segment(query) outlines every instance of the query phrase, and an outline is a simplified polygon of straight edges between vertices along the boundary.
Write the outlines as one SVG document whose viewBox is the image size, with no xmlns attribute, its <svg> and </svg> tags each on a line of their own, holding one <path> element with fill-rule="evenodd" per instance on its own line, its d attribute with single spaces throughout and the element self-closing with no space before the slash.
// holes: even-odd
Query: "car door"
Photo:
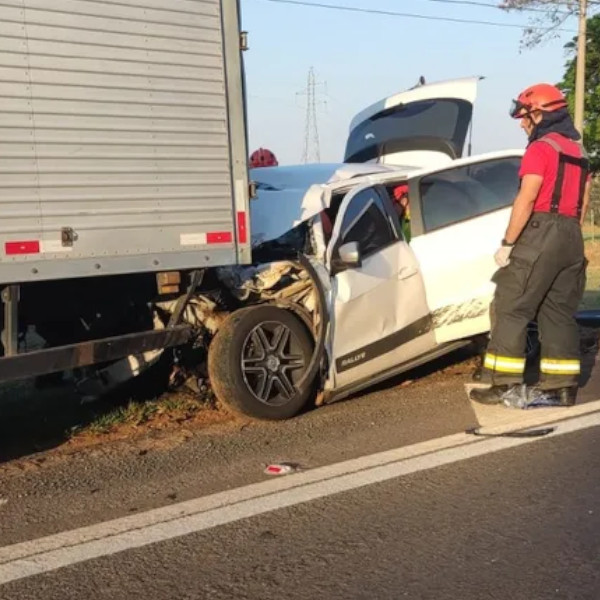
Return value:
<svg viewBox="0 0 600 600">
<path fill-rule="evenodd" d="M 402 237 L 399 220 L 384 187 L 364 185 L 348 193 L 340 205 L 327 251 L 326 262 L 331 275 L 331 324 L 330 349 L 335 387 L 341 388 L 392 368 L 405 361 L 430 349 L 434 344 L 431 322 L 419 265 L 412 250 Z M 361 265 L 348 267 L 340 263 L 340 248 L 350 242 L 357 242 L 361 252 Z"/>
<path fill-rule="evenodd" d="M 385 164 L 408 166 L 442 166 L 462 157 L 473 113 L 473 106 L 477 93 L 479 78 L 465 78 L 419 86 L 384 99 L 365 109 L 352 120 L 346 147 L 344 161 L 350 163 L 378 162 Z"/>
<path fill-rule="evenodd" d="M 519 183 L 518 172 L 522 153 L 506 153 L 493 158 L 485 157 L 428 175 L 411 184 L 413 224 L 418 234 L 410 241 L 421 267 L 433 320 L 436 339 L 438 344 L 479 334 L 489 330 L 489 307 L 494 291 L 492 277 L 497 268 L 493 257 L 504 235 L 508 222 L 512 203 L 518 191 Z"/>
</svg>

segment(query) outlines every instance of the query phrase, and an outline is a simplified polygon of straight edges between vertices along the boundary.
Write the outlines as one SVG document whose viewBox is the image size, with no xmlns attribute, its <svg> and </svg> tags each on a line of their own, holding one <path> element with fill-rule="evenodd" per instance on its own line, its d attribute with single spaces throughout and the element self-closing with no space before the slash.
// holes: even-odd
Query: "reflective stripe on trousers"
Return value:
<svg viewBox="0 0 600 600">
<path fill-rule="evenodd" d="M 519 374 L 523 374 L 525 370 L 525 358 L 518 358 L 503 356 L 498 356 L 489 352 L 485 354 L 484 367 L 489 370 L 502 373 Z"/>
<path fill-rule="evenodd" d="M 579 375 L 581 371 L 581 365 L 579 360 L 569 359 L 565 360 L 557 359 L 551 359 L 541 358 L 540 369 L 542 373 L 552 375 L 571 375 L 575 374 Z"/>
</svg>

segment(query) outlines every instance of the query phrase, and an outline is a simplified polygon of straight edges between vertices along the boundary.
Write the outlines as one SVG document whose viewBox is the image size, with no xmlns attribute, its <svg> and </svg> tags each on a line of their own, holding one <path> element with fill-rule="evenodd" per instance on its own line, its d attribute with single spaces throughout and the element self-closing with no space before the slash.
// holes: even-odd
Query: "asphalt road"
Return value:
<svg viewBox="0 0 600 600">
<path fill-rule="evenodd" d="M 528 598 L 600 598 L 600 470 L 598 405 L 592 401 L 576 409 L 517 411 L 499 408 L 482 412 L 468 401 L 463 386 L 468 380 L 467 369 L 456 368 L 444 374 L 434 373 L 409 386 L 389 386 L 351 400 L 316 410 L 290 422 L 275 424 L 232 423 L 168 440 L 122 443 L 71 455 L 31 457 L 0 466 L 0 580 L 1 600 L 25 599 L 238 598 L 258 599 L 367 598 Z M 145 535 L 153 529 L 143 524 L 151 509 L 185 511 L 184 501 L 203 504 L 222 492 L 225 499 L 203 525 L 187 525 L 187 533 L 174 536 L 178 521 L 166 521 L 156 542 L 130 542 L 117 552 L 115 525 L 98 525 L 105 530 L 92 559 L 78 562 L 91 547 L 68 539 L 42 538 L 123 517 L 138 519 L 135 534 Z M 584 419 L 573 431 L 512 447 L 494 447 L 495 438 L 465 442 L 465 430 L 479 423 L 486 430 L 511 430 L 534 424 L 530 419 L 572 422 Z M 56 541 L 56 555 L 27 556 L 21 567 L 40 574 L 16 578 L 15 545 L 29 541 L 41 551 Z M 275 480 L 263 475 L 264 464 L 283 460 L 299 463 L 306 471 Z M 294 487 L 294 479 L 313 476 L 323 479 L 312 497 L 306 494 L 311 485 Z M 265 486 L 292 486 L 276 493 L 272 505 Z M 600 397 L 593 385 L 583 396 L 584 403 Z M 245 504 L 238 498 L 252 488 L 256 496 Z M 48 567 L 58 555 L 68 566 Z M 338 468 L 355 470 L 331 475 Z"/>
</svg>

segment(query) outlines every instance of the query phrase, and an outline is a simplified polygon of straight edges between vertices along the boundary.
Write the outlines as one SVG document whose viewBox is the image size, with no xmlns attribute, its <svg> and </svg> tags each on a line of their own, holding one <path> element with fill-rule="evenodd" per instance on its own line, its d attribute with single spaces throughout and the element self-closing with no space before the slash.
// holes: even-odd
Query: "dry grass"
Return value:
<svg viewBox="0 0 600 600">
<path fill-rule="evenodd" d="M 596 225 L 592 225 L 590 222 L 586 222 L 583 226 L 582 229 L 583 236 L 586 241 L 600 241 L 600 226 Z"/>
<path fill-rule="evenodd" d="M 154 400 L 138 401 L 130 400 L 126 405 L 120 406 L 111 411 L 99 415 L 87 425 L 74 427 L 71 431 L 71 437 L 78 436 L 91 436 L 104 434 L 117 433 L 122 429 L 130 430 L 140 428 L 146 425 L 152 427 L 164 428 L 169 423 L 179 424 L 197 418 L 200 412 L 215 409 L 215 399 L 210 391 L 202 398 L 198 395 L 185 392 L 178 393 L 167 393 Z"/>
</svg>

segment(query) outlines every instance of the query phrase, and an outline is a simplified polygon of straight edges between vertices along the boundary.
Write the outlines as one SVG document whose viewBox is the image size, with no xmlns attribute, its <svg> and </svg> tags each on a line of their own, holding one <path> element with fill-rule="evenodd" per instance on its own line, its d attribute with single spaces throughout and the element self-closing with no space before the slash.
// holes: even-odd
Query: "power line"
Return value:
<svg viewBox="0 0 600 600">
<path fill-rule="evenodd" d="M 438 21 L 498 27 L 507 28 L 538 30 L 544 30 L 547 28 L 528 25 L 521 25 L 482 20 L 476 20 L 457 18 L 426 15 L 411 13 L 406 13 L 376 9 L 370 9 L 358 7 L 353 7 L 345 5 L 333 5 L 320 2 L 310 2 L 303 0 L 264 0 L 269 2 L 308 7 L 317 8 L 376 15 L 400 17 L 434 21 Z M 554 30 L 569 33 L 577 33 L 573 30 L 559 29 Z"/>
<path fill-rule="evenodd" d="M 496 4 L 491 4 L 475 0 L 421 0 L 423 1 L 447 4 L 465 5 L 470 6 L 483 7 L 498 10 L 507 10 Z M 548 13 L 548 8 L 525 7 L 521 7 L 513 10 L 521 12 L 527 12 Z M 558 10 L 558 14 L 572 14 L 571 11 Z M 563 5 L 563 2 L 557 2 L 556 5 Z"/>
<path fill-rule="evenodd" d="M 424 1 L 448 4 L 466 5 L 489 8 L 499 10 L 507 11 L 512 10 L 516 12 L 531 12 L 548 13 L 550 8 L 523 6 L 511 8 L 510 9 L 499 5 L 496 3 L 488 3 L 477 0 L 421 0 Z M 556 1 L 547 3 L 546 6 L 570 6 L 566 1 Z M 574 14 L 578 11 L 558 10 L 559 14 Z M 588 5 L 600 5 L 600 0 L 588 0 Z"/>
</svg>

